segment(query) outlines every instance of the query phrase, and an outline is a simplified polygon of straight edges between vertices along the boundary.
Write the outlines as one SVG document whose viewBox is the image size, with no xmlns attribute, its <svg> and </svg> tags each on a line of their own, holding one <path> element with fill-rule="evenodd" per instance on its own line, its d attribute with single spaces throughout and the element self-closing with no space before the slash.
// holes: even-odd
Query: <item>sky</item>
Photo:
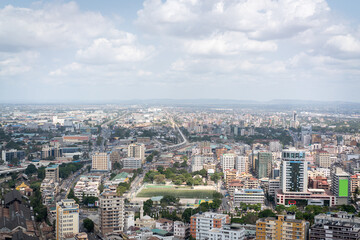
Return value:
<svg viewBox="0 0 360 240">
<path fill-rule="evenodd" d="M 90 0 L 68 1 L 44 1 L 2 0 L 0 4 L 0 103 L 46 103 L 109 102 L 137 99 L 226 99 L 268 101 L 274 99 L 285 99 L 360 102 L 360 1 L 356 0 L 189 0 L 152 0 L 104 1 Z"/>
</svg>

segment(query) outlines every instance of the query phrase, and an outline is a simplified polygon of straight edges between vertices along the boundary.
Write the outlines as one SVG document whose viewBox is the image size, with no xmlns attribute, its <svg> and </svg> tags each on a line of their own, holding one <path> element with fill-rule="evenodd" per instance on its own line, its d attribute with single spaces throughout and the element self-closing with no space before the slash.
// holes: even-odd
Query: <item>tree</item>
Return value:
<svg viewBox="0 0 360 240">
<path fill-rule="evenodd" d="M 164 183 L 165 181 L 165 175 L 161 174 L 156 175 L 154 177 L 154 181 L 157 183 Z"/>
<path fill-rule="evenodd" d="M 99 190 L 101 194 L 104 190 L 104 185 L 101 183 L 99 187 Z"/>
<path fill-rule="evenodd" d="M 275 217 L 276 217 L 276 214 L 269 209 L 266 209 L 264 210 L 260 212 L 259 211 L 258 217 L 260 218 Z"/>
<path fill-rule="evenodd" d="M 95 202 L 99 200 L 97 197 L 91 196 L 87 196 L 83 197 L 83 204 L 86 205 L 91 204 L 95 204 Z"/>
<path fill-rule="evenodd" d="M 72 187 L 69 192 L 68 197 L 70 199 L 74 199 L 76 203 L 80 204 L 79 203 L 79 199 L 74 195 L 74 191 Z"/>
<path fill-rule="evenodd" d="M 152 208 L 153 204 L 153 201 L 150 199 L 149 199 L 143 203 L 143 208 L 145 216 L 146 215 L 150 215 L 151 213 Z"/>
<path fill-rule="evenodd" d="M 33 175 L 32 174 L 37 172 L 37 169 L 34 164 L 29 164 L 25 170 L 25 174 L 29 175 Z"/>
<path fill-rule="evenodd" d="M 73 158 L 74 162 L 75 161 L 79 160 L 80 156 L 78 155 L 74 155 Z"/>
<path fill-rule="evenodd" d="M 45 167 L 43 166 L 41 167 L 39 167 L 38 170 L 38 176 L 37 174 L 38 179 L 43 180 L 45 177 Z"/>
<path fill-rule="evenodd" d="M 113 163 L 112 167 L 114 170 L 118 170 L 122 169 L 122 167 L 120 163 L 118 162 L 114 162 L 114 165 Z"/>
<path fill-rule="evenodd" d="M 17 157 L 15 157 L 9 160 L 10 165 L 11 164 L 15 166 L 19 165 L 20 161 Z"/>
<path fill-rule="evenodd" d="M 94 223 L 91 219 L 87 218 L 83 220 L 83 223 L 84 227 L 87 231 L 88 232 L 92 232 L 94 229 Z"/>
</svg>

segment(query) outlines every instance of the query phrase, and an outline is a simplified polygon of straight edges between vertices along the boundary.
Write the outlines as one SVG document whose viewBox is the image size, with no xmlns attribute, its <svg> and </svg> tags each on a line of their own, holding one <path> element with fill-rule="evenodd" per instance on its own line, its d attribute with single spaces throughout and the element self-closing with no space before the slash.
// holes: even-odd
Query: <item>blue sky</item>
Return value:
<svg viewBox="0 0 360 240">
<path fill-rule="evenodd" d="M 360 102 L 358 91 L 360 87 L 360 1 L 314 0 L 279 1 L 265 0 L 175 0 L 117 1 L 28 1 L 10 0 L 0 2 L 0 102 L 100 102 L 131 99 L 150 99 L 167 98 L 182 99 L 215 98 L 267 101 L 273 99 L 294 99 L 330 101 L 335 100 Z"/>
</svg>

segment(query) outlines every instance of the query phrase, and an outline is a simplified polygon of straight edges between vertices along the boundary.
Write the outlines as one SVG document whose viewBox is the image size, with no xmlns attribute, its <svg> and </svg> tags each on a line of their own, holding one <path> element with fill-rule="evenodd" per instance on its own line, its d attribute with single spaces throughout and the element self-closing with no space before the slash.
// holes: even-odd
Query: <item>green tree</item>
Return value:
<svg viewBox="0 0 360 240">
<path fill-rule="evenodd" d="M 260 218 L 275 217 L 276 217 L 276 214 L 269 209 L 266 209 L 264 210 L 260 212 L 259 211 L 258 217 Z"/>
<path fill-rule="evenodd" d="M 73 158 L 74 162 L 75 161 L 79 160 L 80 156 L 78 155 L 74 155 Z"/>
<path fill-rule="evenodd" d="M 91 219 L 87 218 L 83 220 L 83 223 L 84 227 L 87 231 L 88 232 L 92 232 L 94 229 L 94 223 Z"/>
<path fill-rule="evenodd" d="M 43 166 L 41 167 L 39 167 L 38 170 L 38 176 L 37 174 L 38 179 L 43 180 L 45 177 L 45 167 Z"/>
<path fill-rule="evenodd" d="M 29 164 L 25 170 L 25 174 L 29 175 L 33 175 L 32 174 L 37 172 L 37 169 L 34 164 Z"/>
</svg>

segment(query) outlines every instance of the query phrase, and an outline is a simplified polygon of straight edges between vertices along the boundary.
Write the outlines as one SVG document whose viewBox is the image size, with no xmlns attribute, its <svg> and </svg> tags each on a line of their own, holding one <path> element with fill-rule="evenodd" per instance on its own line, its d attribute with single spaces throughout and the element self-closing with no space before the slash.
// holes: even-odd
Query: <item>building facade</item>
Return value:
<svg viewBox="0 0 360 240">
<path fill-rule="evenodd" d="M 76 202 L 72 199 L 64 199 L 62 200 L 56 204 L 56 240 L 60 240 L 74 236 L 78 233 L 79 233 L 79 205 L 75 203 Z"/>
<path fill-rule="evenodd" d="M 101 233 L 105 236 L 110 233 L 121 233 L 124 229 L 124 198 L 117 195 L 116 192 L 104 192 L 99 196 L 100 218 L 100 229 Z"/>
<path fill-rule="evenodd" d="M 111 169 L 111 164 L 109 154 L 105 152 L 97 152 L 92 155 L 92 170 L 95 171 L 110 171 Z"/>
</svg>

